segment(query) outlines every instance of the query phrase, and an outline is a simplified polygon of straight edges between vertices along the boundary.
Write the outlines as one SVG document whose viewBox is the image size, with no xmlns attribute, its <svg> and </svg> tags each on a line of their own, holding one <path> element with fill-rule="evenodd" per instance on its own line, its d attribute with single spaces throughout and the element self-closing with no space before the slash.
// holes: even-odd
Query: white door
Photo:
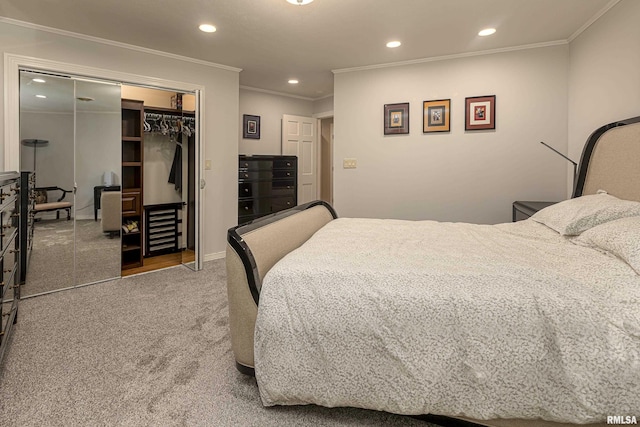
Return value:
<svg viewBox="0 0 640 427">
<path fill-rule="evenodd" d="M 298 157 L 298 186 L 297 203 L 302 204 L 318 199 L 317 191 L 318 187 L 317 156 L 317 142 L 316 119 L 310 117 L 306 117 L 289 115 L 283 115 L 282 138 L 282 155 L 294 155 Z"/>
</svg>

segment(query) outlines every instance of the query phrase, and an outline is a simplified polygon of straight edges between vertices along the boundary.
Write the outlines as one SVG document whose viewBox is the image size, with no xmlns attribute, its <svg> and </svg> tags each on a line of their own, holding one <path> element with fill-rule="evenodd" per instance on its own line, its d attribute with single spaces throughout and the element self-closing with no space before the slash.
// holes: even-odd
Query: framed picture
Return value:
<svg viewBox="0 0 640 427">
<path fill-rule="evenodd" d="M 423 101 L 423 133 L 440 132 L 450 132 L 450 107 L 451 99 L 444 99 L 442 100 Z"/>
<path fill-rule="evenodd" d="M 409 103 L 408 103 L 386 104 L 384 106 L 384 135 L 395 134 L 409 134 Z"/>
<path fill-rule="evenodd" d="M 243 138 L 248 139 L 260 139 L 260 116 L 250 115 L 245 114 L 243 117 Z"/>
<path fill-rule="evenodd" d="M 495 129 L 495 112 L 496 98 L 495 94 L 490 96 L 470 97 L 466 97 L 466 104 L 465 113 L 466 117 L 465 122 L 465 130 L 482 130 Z"/>
</svg>

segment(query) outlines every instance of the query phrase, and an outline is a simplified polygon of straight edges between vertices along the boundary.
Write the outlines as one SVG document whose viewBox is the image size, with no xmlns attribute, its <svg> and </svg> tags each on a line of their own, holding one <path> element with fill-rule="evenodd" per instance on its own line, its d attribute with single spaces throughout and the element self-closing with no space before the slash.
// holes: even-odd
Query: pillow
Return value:
<svg viewBox="0 0 640 427">
<path fill-rule="evenodd" d="M 585 231 L 579 236 L 575 238 L 577 243 L 603 250 L 622 259 L 634 269 L 640 275 L 640 216 L 623 218 L 605 223 Z"/>
<path fill-rule="evenodd" d="M 563 235 L 578 235 L 584 231 L 601 224 L 624 217 L 640 216 L 640 202 L 622 200 L 600 191 L 598 194 L 582 196 L 555 204 L 537 212 L 530 218 L 553 229 Z"/>
</svg>

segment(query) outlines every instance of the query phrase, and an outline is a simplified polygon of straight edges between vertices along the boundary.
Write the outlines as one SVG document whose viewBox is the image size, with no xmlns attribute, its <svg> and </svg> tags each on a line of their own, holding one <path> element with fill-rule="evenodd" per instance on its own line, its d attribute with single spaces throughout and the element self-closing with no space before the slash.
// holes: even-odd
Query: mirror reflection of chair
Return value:
<svg viewBox="0 0 640 427">
<path fill-rule="evenodd" d="M 71 213 L 72 203 L 64 200 L 67 193 L 72 193 L 72 190 L 65 190 L 59 187 L 52 186 L 50 187 L 39 187 L 35 188 L 35 197 L 36 197 L 34 209 L 34 216 L 42 212 L 56 212 L 56 219 L 60 219 L 60 211 L 66 211 L 67 216 L 67 220 L 71 220 Z M 61 195 L 56 201 L 50 202 L 49 192 L 57 192 L 60 191 Z"/>
<path fill-rule="evenodd" d="M 122 221 L 121 210 L 122 204 L 121 195 L 121 191 L 104 191 L 101 195 L 101 221 L 103 233 L 107 233 L 111 239 L 112 238 L 120 235 L 120 230 L 122 226 Z"/>
</svg>

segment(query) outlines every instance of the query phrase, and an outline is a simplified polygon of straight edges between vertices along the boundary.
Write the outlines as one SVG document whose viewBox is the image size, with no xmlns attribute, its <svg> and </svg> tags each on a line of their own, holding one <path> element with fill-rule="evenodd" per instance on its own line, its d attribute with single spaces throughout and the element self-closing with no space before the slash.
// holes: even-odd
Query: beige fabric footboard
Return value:
<svg viewBox="0 0 640 427">
<path fill-rule="evenodd" d="M 291 214 L 283 214 L 281 218 L 267 218 L 260 227 L 261 220 L 257 222 L 258 228 L 250 226 L 234 229 L 248 249 L 255 263 L 254 272 L 258 272 L 254 278 L 259 292 L 261 281 L 265 274 L 284 256 L 301 245 L 312 236 L 315 232 L 334 218 L 334 214 L 326 204 L 316 204 Z M 254 368 L 253 338 L 257 308 L 249 283 L 252 278 L 241 258 L 243 254 L 229 242 L 227 246 L 226 255 L 227 282 L 229 305 L 229 312 L 232 348 L 237 364 L 248 369 Z"/>
</svg>

